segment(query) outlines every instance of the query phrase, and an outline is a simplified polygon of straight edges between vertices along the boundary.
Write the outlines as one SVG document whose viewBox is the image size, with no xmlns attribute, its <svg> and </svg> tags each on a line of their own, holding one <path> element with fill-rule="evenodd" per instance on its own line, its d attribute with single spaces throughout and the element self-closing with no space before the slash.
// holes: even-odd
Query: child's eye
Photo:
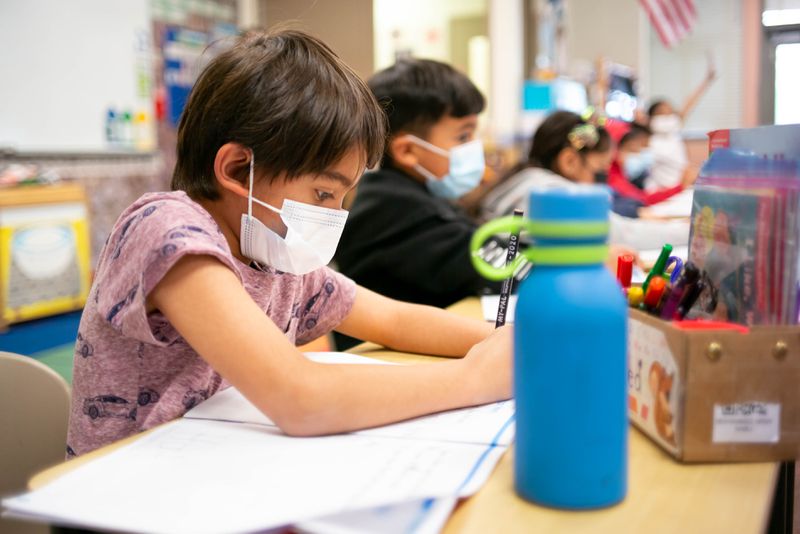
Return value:
<svg viewBox="0 0 800 534">
<path fill-rule="evenodd" d="M 333 194 L 332 194 L 328 192 L 319 190 L 315 190 L 318 201 L 323 202 L 327 200 L 332 199 L 334 198 Z"/>
<path fill-rule="evenodd" d="M 472 136 L 470 133 L 465 133 L 463 134 L 462 134 L 458 137 L 458 141 L 461 143 L 466 143 L 470 141 Z"/>
</svg>

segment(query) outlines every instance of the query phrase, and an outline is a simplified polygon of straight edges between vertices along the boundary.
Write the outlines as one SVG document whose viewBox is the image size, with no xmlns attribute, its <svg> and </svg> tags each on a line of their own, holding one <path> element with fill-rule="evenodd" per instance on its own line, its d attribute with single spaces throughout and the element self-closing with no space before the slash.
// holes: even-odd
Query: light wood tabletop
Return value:
<svg viewBox="0 0 800 534">
<path fill-rule="evenodd" d="M 629 435 L 629 482 L 627 498 L 620 505 L 602 510 L 580 512 L 556 510 L 529 503 L 516 496 L 513 487 L 513 448 L 503 457 L 486 485 L 474 496 L 461 503 L 445 527 L 444 534 L 483 534 L 489 532 L 518 533 L 529 532 L 554 533 L 705 533 L 762 533 L 766 531 L 780 463 L 776 462 L 741 464 L 680 464 L 632 426 Z M 436 358 L 396 353 L 371 344 L 364 344 L 351 351 L 366 356 L 398 362 L 436 361 Z M 453 312 L 472 317 L 482 317 L 479 299 L 464 300 L 450 308 Z"/>
<path fill-rule="evenodd" d="M 477 494 L 459 505 L 445 527 L 445 534 L 483 534 L 488 532 L 595 533 L 722 533 L 753 534 L 766 532 L 779 466 L 777 462 L 741 464 L 702 464 L 686 465 L 678 463 L 637 430 L 631 428 L 629 442 L 629 485 L 626 499 L 619 505 L 601 510 L 577 512 L 550 509 L 529 503 L 516 496 L 513 489 L 513 449 L 504 455 L 488 482 Z M 140 434 L 38 473 L 28 484 L 31 489 L 38 488 L 80 465 L 140 438 Z M 397 353 L 366 342 L 349 352 L 399 363 L 419 363 L 438 361 L 434 357 Z M 453 306 L 451 310 L 464 316 L 481 317 L 479 299 L 468 299 Z"/>
</svg>

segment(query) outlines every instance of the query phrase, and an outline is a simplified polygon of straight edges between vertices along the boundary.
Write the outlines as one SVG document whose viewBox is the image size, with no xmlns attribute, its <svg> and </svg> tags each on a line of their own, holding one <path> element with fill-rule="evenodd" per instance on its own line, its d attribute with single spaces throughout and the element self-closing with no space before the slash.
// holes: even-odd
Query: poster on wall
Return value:
<svg viewBox="0 0 800 534">
<path fill-rule="evenodd" d="M 166 27 L 163 43 L 164 73 L 164 83 L 166 91 L 167 109 L 167 119 L 172 126 L 176 127 L 193 84 L 199 72 L 200 59 L 209 41 L 208 33 L 177 27 Z"/>
<path fill-rule="evenodd" d="M 237 28 L 234 24 L 226 22 L 218 22 L 212 25 L 209 32 L 193 30 L 181 27 L 171 26 L 166 27 L 163 43 L 164 73 L 164 83 L 166 91 L 167 109 L 167 119 L 172 126 L 176 127 L 192 87 L 197 77 L 206 63 L 215 52 L 220 49 L 213 45 L 229 37 L 237 34 Z"/>
<path fill-rule="evenodd" d="M 0 322 L 12 323 L 79 309 L 83 306 L 88 295 L 91 281 L 88 211 L 82 196 L 80 201 L 69 201 L 53 203 L 5 206 L 0 211 Z M 74 194 L 71 190 L 62 193 L 66 198 Z"/>
</svg>

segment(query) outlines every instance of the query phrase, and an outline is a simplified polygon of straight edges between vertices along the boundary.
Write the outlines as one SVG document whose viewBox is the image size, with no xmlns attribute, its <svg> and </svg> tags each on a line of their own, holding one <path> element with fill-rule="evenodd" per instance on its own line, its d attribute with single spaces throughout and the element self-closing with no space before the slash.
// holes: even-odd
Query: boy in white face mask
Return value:
<svg viewBox="0 0 800 534">
<path fill-rule="evenodd" d="M 336 257 L 340 269 L 357 282 L 375 291 L 400 300 L 444 307 L 488 287 L 499 290 L 499 285 L 488 282 L 473 269 L 469 254 L 469 242 L 477 225 L 453 202 L 479 185 L 485 168 L 482 144 L 476 139 L 477 119 L 485 104 L 483 96 L 467 77 L 446 64 L 432 60 L 406 59 L 374 75 L 367 83 L 379 102 L 385 106 L 389 120 L 389 136 L 379 169 L 367 173 L 361 180 Z"/>
<path fill-rule="evenodd" d="M 510 397 L 511 331 L 432 308 L 395 302 L 356 285 L 353 281 L 326 267 L 348 214 L 341 209 L 344 195 L 355 187 L 366 166 L 375 164 L 382 154 L 386 117 L 365 84 L 324 44 L 303 32 L 284 31 L 272 34 L 255 33 L 244 36 L 210 62 L 197 81 L 181 117 L 172 192 L 146 194 L 122 213 L 102 251 L 93 288 L 82 317 L 76 351 L 67 454 L 77 455 L 181 416 L 191 407 L 230 383 L 290 435 L 310 435 L 349 431 L 458 407 L 495 401 Z M 339 366 L 311 363 L 294 347 L 335 330 L 400 350 L 465 358 L 426 366 Z M 106 396 L 125 408 L 110 412 L 86 408 L 86 401 Z"/>
</svg>

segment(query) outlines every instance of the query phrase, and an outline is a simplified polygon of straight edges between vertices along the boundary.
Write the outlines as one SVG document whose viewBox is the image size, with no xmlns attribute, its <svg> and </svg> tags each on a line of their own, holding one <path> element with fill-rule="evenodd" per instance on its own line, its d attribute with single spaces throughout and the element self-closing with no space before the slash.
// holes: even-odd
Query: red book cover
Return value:
<svg viewBox="0 0 800 534">
<path fill-rule="evenodd" d="M 770 279 L 771 279 L 772 259 L 770 255 L 775 248 L 771 242 L 774 236 L 772 214 L 775 198 L 774 193 L 770 192 L 759 197 L 756 237 L 755 270 L 755 299 L 756 317 L 760 324 L 767 324 L 772 322 L 769 304 L 771 288 Z"/>
<path fill-rule="evenodd" d="M 713 152 L 715 149 L 722 148 L 730 148 L 730 130 L 728 129 L 710 131 L 708 135 L 709 139 L 709 154 Z"/>
<path fill-rule="evenodd" d="M 784 302 L 784 243 L 786 228 L 786 209 L 787 197 L 785 193 L 776 195 L 774 206 L 775 208 L 772 217 L 774 222 L 773 247 L 773 251 L 771 255 L 772 271 L 770 287 L 771 301 L 771 309 L 772 315 L 776 324 L 781 324 L 785 321 Z"/>
</svg>

